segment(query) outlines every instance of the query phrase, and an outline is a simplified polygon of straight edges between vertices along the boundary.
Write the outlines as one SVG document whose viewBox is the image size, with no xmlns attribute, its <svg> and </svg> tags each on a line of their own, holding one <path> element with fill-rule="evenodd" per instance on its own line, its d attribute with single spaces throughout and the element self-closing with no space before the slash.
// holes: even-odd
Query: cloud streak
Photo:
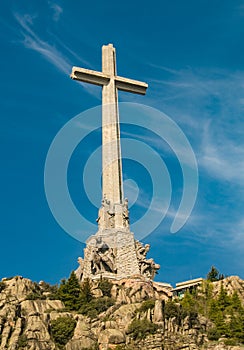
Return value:
<svg viewBox="0 0 244 350">
<path fill-rule="evenodd" d="M 55 22 L 59 21 L 60 17 L 63 12 L 63 11 L 62 7 L 57 4 L 50 1 L 48 1 L 48 3 L 50 7 L 53 11 L 53 19 Z"/>
<path fill-rule="evenodd" d="M 229 72 L 218 69 L 183 69 L 178 71 L 162 66 L 163 67 L 155 66 L 159 73 L 159 78 L 155 80 L 152 88 L 156 91 L 156 104 L 165 106 L 170 109 L 171 115 L 178 122 L 189 137 L 196 153 L 198 161 L 203 170 L 211 176 L 224 181 L 234 181 L 240 185 L 243 185 L 244 162 L 243 141 L 243 113 L 244 107 L 243 103 L 244 95 L 244 76 L 243 72 Z M 163 88 L 167 85 L 167 89 Z M 176 101 L 172 104 L 172 100 Z"/>
<path fill-rule="evenodd" d="M 195 153 L 199 167 L 200 181 L 200 188 L 196 206 L 183 231 L 185 238 L 204 243 L 209 242 L 224 249 L 236 249 L 244 246 L 243 206 L 244 180 L 244 132 L 243 120 L 244 102 L 244 73 L 240 71 L 206 68 L 189 68 L 177 70 L 162 66 L 150 66 L 157 71 L 157 79 L 147 79 L 151 82 L 152 97 L 149 97 L 149 104 L 154 105 L 159 109 L 166 113 L 181 126 L 183 130 L 188 137 Z M 166 216 L 169 220 L 175 217 L 176 211 L 171 204 Z"/>
<path fill-rule="evenodd" d="M 21 33 L 24 38 L 22 42 L 25 47 L 29 49 L 33 50 L 39 53 L 59 70 L 67 75 L 71 70 L 71 65 L 68 59 L 63 55 L 52 45 L 41 39 L 31 28 L 33 24 L 34 16 L 27 15 L 21 16 L 17 13 L 14 14 L 15 18 L 22 29 Z"/>
<path fill-rule="evenodd" d="M 235 141 L 221 136 L 217 143 L 215 135 L 211 135 L 211 122 L 205 126 L 202 140 L 201 151 L 199 155 L 199 163 L 204 169 L 208 173 L 218 179 L 227 181 L 231 182 L 235 182 L 241 186 L 243 186 L 244 164 L 244 152 L 243 148 L 237 145 Z"/>
<path fill-rule="evenodd" d="M 56 45 L 49 43 L 41 38 L 33 29 L 35 17 L 28 14 L 23 15 L 23 16 L 18 13 L 14 13 L 14 16 L 21 29 L 20 34 L 21 32 L 22 37 L 21 42 L 25 48 L 30 49 L 37 52 L 57 69 L 62 73 L 69 75 L 71 71 L 72 66 L 71 61 L 73 61 L 73 57 L 71 59 L 63 53 L 65 49 L 69 55 L 70 53 L 77 60 L 84 61 L 75 54 L 64 44 L 62 44 L 63 51 L 61 51 L 57 49 Z M 91 95 L 97 98 L 101 97 L 98 90 L 96 87 L 89 84 L 85 84 L 80 82 L 75 82 L 83 88 Z"/>
</svg>

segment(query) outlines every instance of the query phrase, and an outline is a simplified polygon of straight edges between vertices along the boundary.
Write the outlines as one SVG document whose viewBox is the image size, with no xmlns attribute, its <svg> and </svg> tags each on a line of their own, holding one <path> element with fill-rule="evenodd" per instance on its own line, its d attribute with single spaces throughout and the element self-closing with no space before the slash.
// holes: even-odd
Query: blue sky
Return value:
<svg viewBox="0 0 244 350">
<path fill-rule="evenodd" d="M 187 137 L 195 153 L 199 170 L 199 189 L 196 203 L 191 216 L 185 226 L 175 234 L 170 234 L 170 227 L 182 195 L 182 173 L 175 154 L 152 133 L 123 126 L 122 134 L 146 141 L 164 160 L 171 177 L 173 192 L 171 205 L 164 220 L 144 241 L 151 244 L 150 254 L 162 266 L 157 280 L 173 283 L 191 278 L 205 276 L 212 264 L 226 275 L 239 275 L 244 279 L 243 266 L 244 235 L 243 200 L 244 150 L 243 146 L 244 80 L 244 2 L 240 0 L 204 1 L 142 1 L 104 2 L 20 1 L 2 1 L 0 14 L 1 66 L 0 94 L 1 98 L 1 183 L 1 236 L 0 277 L 22 275 L 37 281 L 42 280 L 55 283 L 75 269 L 77 257 L 81 255 L 84 245 L 70 236 L 57 224 L 47 204 L 43 183 L 45 159 L 52 140 L 61 128 L 72 118 L 82 112 L 101 103 L 101 88 L 73 82 L 69 77 L 73 65 L 97 70 L 101 70 L 101 48 L 103 44 L 113 43 L 117 51 L 118 75 L 148 82 L 149 86 L 146 96 L 138 96 L 120 92 L 120 101 L 142 103 L 164 112 L 178 124 Z M 145 203 L 150 202 L 151 188 L 150 178 L 140 164 L 124 159 L 124 177 L 133 179 L 131 197 L 134 190 L 139 191 L 138 200 L 131 208 L 131 220 L 138 220 L 145 210 Z M 83 192 L 80 180 L 84 165 L 83 152 L 77 149 L 70 163 L 69 182 L 71 197 L 89 221 L 95 222 L 97 209 L 87 199 Z M 99 146 L 100 135 L 90 134 L 83 149 L 90 150 Z"/>
</svg>

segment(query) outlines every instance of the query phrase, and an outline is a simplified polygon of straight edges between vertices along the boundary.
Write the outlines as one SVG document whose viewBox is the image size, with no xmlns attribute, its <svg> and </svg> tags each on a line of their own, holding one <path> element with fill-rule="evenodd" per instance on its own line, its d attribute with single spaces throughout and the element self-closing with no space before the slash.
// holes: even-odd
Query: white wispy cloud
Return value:
<svg viewBox="0 0 244 350">
<path fill-rule="evenodd" d="M 135 132 L 123 130 L 121 133 L 122 136 L 126 138 L 132 138 L 132 139 L 136 138 L 145 143 L 148 145 L 152 145 L 153 146 L 158 150 L 162 151 L 167 154 L 172 153 L 172 149 L 171 151 L 170 148 L 166 146 L 166 143 L 159 137 L 155 137 L 155 135 L 154 134 L 144 133 Z"/>
<path fill-rule="evenodd" d="M 53 1 L 48 1 L 48 4 L 53 11 L 53 20 L 57 22 L 60 18 L 60 17 L 63 12 L 63 10 L 61 6 L 56 3 L 52 2 Z"/>
<path fill-rule="evenodd" d="M 163 103 L 171 111 L 171 117 L 179 123 L 190 139 L 200 165 L 208 174 L 221 180 L 236 181 L 239 185 L 243 185 L 244 164 L 243 137 L 243 126 L 244 74 L 243 72 L 231 72 L 218 69 L 193 69 L 189 68 L 180 70 L 168 69 L 165 67 L 155 66 L 159 70 L 167 72 L 166 77 L 161 79 L 160 72 L 158 79 L 154 80 L 154 88 L 157 92 L 156 98 L 158 106 Z M 163 88 L 167 85 L 167 89 Z"/>
<path fill-rule="evenodd" d="M 244 148 L 239 146 L 235 140 L 229 139 L 220 134 L 219 140 L 217 135 L 211 135 L 211 123 L 208 123 L 204 129 L 201 145 L 201 149 L 198 158 L 199 164 L 209 173 L 216 178 L 221 179 L 228 181 L 234 181 L 240 185 L 240 187 L 244 185 Z"/>
<path fill-rule="evenodd" d="M 22 40 L 23 45 L 27 48 L 35 51 L 39 53 L 46 59 L 62 72 L 68 74 L 71 70 L 71 65 L 69 61 L 61 52 L 56 49 L 56 47 L 43 40 L 36 34 L 32 28 L 33 24 L 33 20 L 35 19 L 35 16 L 31 16 L 27 14 L 22 16 L 18 13 L 14 13 L 15 17 L 17 21 L 21 28 L 21 33 L 23 37 L 23 42 Z"/>
<path fill-rule="evenodd" d="M 200 189 L 195 209 L 188 219 L 187 223 L 183 231 L 185 236 L 200 243 L 211 241 L 211 243 L 224 249 L 229 249 L 232 244 L 243 248 L 244 244 L 243 204 L 244 180 L 244 127 L 243 123 L 244 99 L 244 72 L 215 69 L 193 69 L 189 67 L 177 70 L 162 66 L 154 66 L 157 73 L 157 79 L 152 80 L 151 86 L 152 92 L 149 103 L 169 115 L 182 129 L 189 139 L 196 156 L 199 167 L 200 179 Z M 174 219 L 177 211 L 172 203 L 165 218 Z M 204 193 L 204 188 L 208 188 L 208 194 Z"/>
<path fill-rule="evenodd" d="M 27 14 L 21 15 L 18 13 L 14 13 L 14 16 L 21 29 L 20 31 L 21 37 L 20 41 L 26 48 L 37 52 L 63 74 L 70 75 L 72 66 L 71 61 L 73 62 L 75 56 L 75 60 L 84 61 L 76 55 L 73 55 L 72 49 L 68 49 L 67 45 L 63 44 L 61 52 L 54 43 L 50 43 L 45 40 L 39 35 L 34 31 L 34 23 L 36 16 Z M 90 94 L 96 98 L 100 98 L 100 94 L 97 88 L 90 84 L 81 83 L 76 82 Z"/>
</svg>

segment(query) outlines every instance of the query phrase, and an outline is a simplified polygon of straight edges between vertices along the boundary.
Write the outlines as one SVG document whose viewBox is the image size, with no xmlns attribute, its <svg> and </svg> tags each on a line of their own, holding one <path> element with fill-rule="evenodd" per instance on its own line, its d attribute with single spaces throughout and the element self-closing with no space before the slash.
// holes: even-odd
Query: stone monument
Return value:
<svg viewBox="0 0 244 350">
<path fill-rule="evenodd" d="M 120 131 L 118 107 L 118 90 L 145 95 L 148 86 L 146 83 L 118 76 L 116 70 L 116 51 L 112 44 L 102 46 L 102 72 L 95 71 L 77 67 L 72 68 L 71 78 L 80 81 L 102 86 L 102 201 L 97 220 L 98 224 L 98 232 L 88 238 L 84 252 L 84 259 L 78 258 L 79 266 L 76 273 L 80 281 L 86 278 L 96 279 L 102 277 L 118 279 L 139 275 L 152 279 L 160 266 L 154 263 L 153 259 L 147 259 L 146 255 L 149 249 L 149 245 L 145 245 L 135 240 L 134 236 L 130 229 L 129 221 L 128 200 L 124 198 L 123 191 L 122 168 L 120 138 Z"/>
</svg>

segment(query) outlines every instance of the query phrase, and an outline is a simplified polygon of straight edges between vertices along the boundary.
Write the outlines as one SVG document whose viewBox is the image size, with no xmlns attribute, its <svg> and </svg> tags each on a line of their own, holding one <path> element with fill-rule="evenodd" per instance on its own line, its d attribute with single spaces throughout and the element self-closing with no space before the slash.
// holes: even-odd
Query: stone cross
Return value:
<svg viewBox="0 0 244 350">
<path fill-rule="evenodd" d="M 118 107 L 118 90 L 141 94 L 145 94 L 148 86 L 146 83 L 117 76 L 116 67 L 116 59 L 115 48 L 110 44 L 102 47 L 102 72 L 95 71 L 77 67 L 72 68 L 71 78 L 80 81 L 102 86 L 102 188 L 103 196 L 102 205 L 99 210 L 98 225 L 98 231 L 95 235 L 91 235 L 86 242 L 86 247 L 84 250 L 84 259 L 79 259 L 79 267 L 76 271 L 77 277 L 83 281 L 87 278 L 98 279 L 102 276 L 106 278 L 119 279 L 135 275 L 139 275 L 149 279 L 153 278 L 159 267 L 152 259 L 146 259 L 146 255 L 149 249 L 148 245 L 144 246 L 135 240 L 133 233 L 130 231 L 129 222 L 128 201 L 124 199 L 123 192 L 120 136 L 120 131 Z"/>
<path fill-rule="evenodd" d="M 123 204 L 123 192 L 122 167 L 121 160 L 120 133 L 118 107 L 118 90 L 120 90 L 140 94 L 145 94 L 148 86 L 146 83 L 117 76 L 116 67 L 116 54 L 115 49 L 112 44 L 102 46 L 102 72 L 95 71 L 77 67 L 72 68 L 71 78 L 80 81 L 102 86 L 102 188 L 103 198 L 111 204 Z"/>
</svg>

